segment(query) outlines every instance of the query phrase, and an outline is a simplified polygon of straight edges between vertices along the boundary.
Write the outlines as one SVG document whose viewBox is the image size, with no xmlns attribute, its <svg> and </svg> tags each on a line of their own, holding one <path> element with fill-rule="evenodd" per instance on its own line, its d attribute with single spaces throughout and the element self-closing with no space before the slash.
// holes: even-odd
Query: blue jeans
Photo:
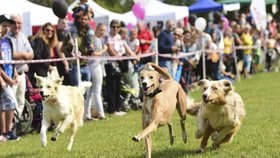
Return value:
<svg viewBox="0 0 280 158">
<path fill-rule="evenodd" d="M 160 62 L 159 60 L 159 65 L 160 67 L 164 67 L 168 69 L 168 72 L 171 74 L 169 75 L 173 74 L 172 67 L 172 61 L 170 60 L 161 60 Z"/>
<path fill-rule="evenodd" d="M 70 67 L 69 75 L 70 77 L 70 85 L 73 86 L 78 86 L 78 77 L 77 68 L 77 64 L 72 64 Z M 89 70 L 88 65 L 84 66 L 81 66 L 80 69 L 81 77 L 81 81 L 90 81 L 90 74 Z"/>
</svg>

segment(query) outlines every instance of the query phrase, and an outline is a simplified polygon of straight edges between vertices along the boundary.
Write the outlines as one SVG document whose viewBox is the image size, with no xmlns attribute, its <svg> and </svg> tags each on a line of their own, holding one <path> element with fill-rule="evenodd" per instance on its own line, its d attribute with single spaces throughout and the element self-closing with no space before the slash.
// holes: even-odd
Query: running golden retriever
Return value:
<svg viewBox="0 0 280 158">
<path fill-rule="evenodd" d="M 40 137 L 41 143 L 45 148 L 47 144 L 47 140 L 46 131 L 50 125 L 51 121 L 54 121 L 56 125 L 56 130 L 54 135 L 51 139 L 52 141 L 56 141 L 59 135 L 64 132 L 64 130 L 70 126 L 70 137 L 67 149 L 69 152 L 72 148 L 72 147 L 77 128 L 83 124 L 84 102 L 84 98 L 83 96 L 87 88 L 91 86 L 91 82 L 82 82 L 81 86 L 77 87 L 70 86 L 66 86 L 62 85 L 63 78 L 52 77 L 56 75 L 48 75 L 48 78 L 40 77 L 35 74 L 37 85 L 40 89 L 40 94 L 42 95 L 43 103 L 43 114 L 42 125 L 40 133 Z"/>
</svg>

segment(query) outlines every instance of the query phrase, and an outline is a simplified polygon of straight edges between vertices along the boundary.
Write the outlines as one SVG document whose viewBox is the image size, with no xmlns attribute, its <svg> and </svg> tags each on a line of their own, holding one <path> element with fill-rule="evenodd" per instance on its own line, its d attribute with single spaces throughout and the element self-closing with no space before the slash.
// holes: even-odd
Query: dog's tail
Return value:
<svg viewBox="0 0 280 158">
<path fill-rule="evenodd" d="M 149 70 L 153 69 L 163 76 L 165 79 L 172 79 L 172 77 L 168 72 L 168 71 L 153 63 L 149 62 L 148 64 L 147 62 L 145 69 Z"/>
<path fill-rule="evenodd" d="M 194 100 L 192 98 L 188 97 L 187 98 L 187 107 L 186 112 L 191 115 L 196 116 L 198 112 L 201 105 L 201 103 L 199 102 L 194 102 Z"/>
<path fill-rule="evenodd" d="M 88 88 L 90 88 L 92 85 L 93 84 L 89 81 L 82 81 L 79 86 L 79 87 L 82 91 L 82 94 L 84 94 Z"/>
</svg>

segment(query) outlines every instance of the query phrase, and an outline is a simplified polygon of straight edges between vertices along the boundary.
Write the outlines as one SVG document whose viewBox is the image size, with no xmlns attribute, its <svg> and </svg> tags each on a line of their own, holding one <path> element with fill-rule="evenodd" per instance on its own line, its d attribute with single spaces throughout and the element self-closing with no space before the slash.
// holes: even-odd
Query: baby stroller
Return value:
<svg viewBox="0 0 280 158">
<path fill-rule="evenodd" d="M 35 130 L 34 129 L 39 132 L 42 118 L 42 110 L 41 97 L 37 88 L 33 88 L 27 75 L 26 76 L 26 85 L 25 102 L 23 111 L 21 115 L 22 116 L 19 116 L 19 112 L 16 110 L 14 115 L 14 119 L 13 132 L 20 136 L 23 135 L 33 132 Z"/>
</svg>

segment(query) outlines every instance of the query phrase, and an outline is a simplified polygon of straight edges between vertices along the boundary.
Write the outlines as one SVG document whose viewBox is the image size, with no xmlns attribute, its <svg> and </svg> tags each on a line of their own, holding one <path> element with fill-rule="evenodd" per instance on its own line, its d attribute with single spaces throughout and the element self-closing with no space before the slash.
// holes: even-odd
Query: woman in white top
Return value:
<svg viewBox="0 0 280 158">
<path fill-rule="evenodd" d="M 92 84 L 93 84 L 89 91 L 89 96 L 86 101 L 85 107 L 84 118 L 86 120 L 90 120 L 92 119 L 91 112 L 92 98 L 94 101 L 94 111 L 96 112 L 96 116 L 92 116 L 100 119 L 104 119 L 105 115 L 103 107 L 102 96 L 102 87 L 104 70 L 104 66 L 102 60 L 98 59 L 94 59 L 89 62 L 90 74 L 91 74 Z M 104 43 L 103 40 L 106 30 L 106 25 L 101 23 L 97 26 L 95 33 L 94 40 L 94 52 L 90 55 L 95 56 L 101 56 L 107 51 L 107 47 Z"/>
</svg>

